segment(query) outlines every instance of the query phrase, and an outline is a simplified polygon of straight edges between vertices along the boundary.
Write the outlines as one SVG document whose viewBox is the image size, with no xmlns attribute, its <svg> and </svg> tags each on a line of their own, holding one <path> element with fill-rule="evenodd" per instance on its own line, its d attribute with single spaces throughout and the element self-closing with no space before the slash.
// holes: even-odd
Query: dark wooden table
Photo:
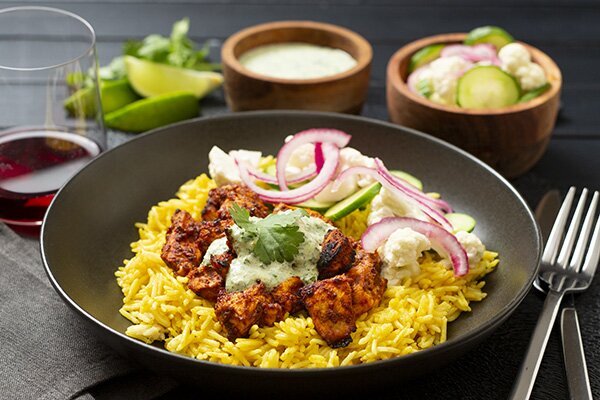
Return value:
<svg viewBox="0 0 600 400">
<path fill-rule="evenodd" d="M 537 46 L 551 56 L 562 69 L 564 80 L 562 104 L 554 135 L 547 152 L 539 164 L 528 173 L 512 182 L 533 208 L 547 190 L 557 188 L 564 192 L 571 185 L 600 190 L 600 88 L 600 2 L 593 0 L 507 0 L 500 1 L 450 0 L 200 0 L 67 0 L 47 2 L 25 0 L 17 3 L 2 1 L 1 6 L 31 4 L 52 6 L 72 11 L 86 18 L 96 29 L 99 58 L 102 65 L 120 53 L 121 43 L 128 38 L 140 38 L 151 33 L 169 34 L 173 21 L 186 16 L 191 18 L 191 35 L 197 41 L 211 40 L 214 55 L 218 55 L 220 43 L 237 30 L 255 24 L 274 20 L 305 19 L 336 23 L 354 30 L 365 36 L 374 46 L 374 58 L 369 97 L 362 115 L 387 121 L 385 98 L 385 66 L 392 53 L 402 45 L 420 37 L 439 33 L 467 31 L 476 26 L 491 24 L 502 26 L 519 39 Z M 509 320 L 488 340 L 464 358 L 436 373 L 408 384 L 385 389 L 370 398 L 505 399 L 509 393 L 544 299 L 532 292 Z M 600 280 L 596 279 L 592 288 L 577 299 L 593 393 L 600 397 Z M 561 351 L 559 331 L 554 329 L 532 397 L 542 399 L 568 399 Z M 204 116 L 228 112 L 221 92 L 203 102 Z M 209 394 L 183 386 L 162 398 L 188 398 Z M 128 139 L 129 135 L 111 134 L 112 146 Z"/>
</svg>

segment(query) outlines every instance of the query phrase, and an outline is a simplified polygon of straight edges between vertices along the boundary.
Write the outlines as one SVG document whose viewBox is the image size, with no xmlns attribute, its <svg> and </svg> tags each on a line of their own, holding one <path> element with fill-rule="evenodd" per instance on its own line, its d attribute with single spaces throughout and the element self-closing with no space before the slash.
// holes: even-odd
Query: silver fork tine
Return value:
<svg viewBox="0 0 600 400">
<path fill-rule="evenodd" d="M 581 268 L 589 237 L 591 233 L 599 197 L 599 193 L 596 191 L 593 195 L 592 200 L 589 207 L 574 251 L 573 256 L 569 265 L 569 269 L 577 271 Z"/>
<path fill-rule="evenodd" d="M 596 223 L 596 224 L 584 265 L 583 264 L 582 272 L 591 280 L 593 277 L 598 266 L 600 259 L 600 217 Z"/>
<path fill-rule="evenodd" d="M 559 247 L 560 242 L 572 204 L 576 189 L 575 187 L 571 187 L 568 192 L 562 204 L 546 244 L 542 257 L 542 263 L 552 264 L 556 257 Z"/>
<path fill-rule="evenodd" d="M 568 264 L 570 255 L 574 245 L 576 236 L 580 226 L 581 219 L 583 214 L 588 192 L 587 188 L 584 188 L 581 194 L 574 213 L 562 246 L 556 262 L 558 265 L 564 269 Z"/>
</svg>

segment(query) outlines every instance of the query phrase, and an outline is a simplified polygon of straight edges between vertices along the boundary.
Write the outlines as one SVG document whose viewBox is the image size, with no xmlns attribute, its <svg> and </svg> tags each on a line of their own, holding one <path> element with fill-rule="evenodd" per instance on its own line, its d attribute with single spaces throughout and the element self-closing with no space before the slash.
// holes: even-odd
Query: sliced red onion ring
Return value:
<svg viewBox="0 0 600 400">
<path fill-rule="evenodd" d="M 420 199 L 420 198 L 411 196 L 410 194 L 399 185 L 395 185 L 383 176 L 380 171 L 375 169 L 361 166 L 355 166 L 345 170 L 336 178 L 333 190 L 337 188 L 343 180 L 349 176 L 358 175 L 366 175 L 370 176 L 382 184 L 387 189 L 406 200 L 417 203 L 418 208 L 430 219 L 440 225 L 445 229 L 449 231 L 453 230 L 451 223 L 445 218 L 443 214 Z"/>
<path fill-rule="evenodd" d="M 452 208 L 446 201 L 439 199 L 433 199 L 411 185 L 407 182 L 400 178 L 395 176 L 386 168 L 381 159 L 375 157 L 375 162 L 378 170 L 384 178 L 388 180 L 392 185 L 400 187 L 398 189 L 406 192 L 409 196 L 420 199 L 423 202 L 434 208 L 446 213 L 454 212 Z"/>
<path fill-rule="evenodd" d="M 316 168 L 312 167 L 304 171 L 287 177 L 287 182 L 291 184 L 303 182 L 308 180 L 314 178 L 317 174 Z M 251 167 L 252 166 L 247 165 L 247 168 L 250 175 L 259 180 L 268 183 L 278 185 L 277 177 L 273 176 Z"/>
<path fill-rule="evenodd" d="M 500 61 L 497 55 L 495 46 L 488 44 L 478 44 L 473 46 L 461 45 L 450 45 L 443 48 L 440 54 L 441 57 L 458 56 L 467 61 L 474 63 L 484 61 L 488 61 L 495 65 L 500 65 Z"/>
<path fill-rule="evenodd" d="M 324 163 L 324 157 L 322 148 L 322 144 L 321 142 L 317 142 L 316 144 L 315 142 L 314 155 L 316 167 L 316 170 L 317 174 L 321 170 Z"/>
<path fill-rule="evenodd" d="M 351 139 L 351 135 L 339 130 L 326 128 L 316 128 L 299 132 L 293 135 L 292 139 L 287 142 L 282 146 L 277 155 L 277 162 L 276 166 L 278 183 L 281 190 L 288 191 L 287 180 L 285 173 L 286 166 L 292 153 L 300 146 L 307 143 L 331 143 L 335 145 L 339 148 L 345 147 Z"/>
<path fill-rule="evenodd" d="M 366 251 L 375 252 L 396 230 L 404 228 L 409 228 L 424 235 L 429 239 L 434 250 L 443 257 L 449 258 L 453 266 L 455 276 L 462 276 L 468 273 L 469 269 L 468 257 L 465 250 L 455 236 L 449 232 L 434 224 L 412 218 L 400 217 L 388 217 L 368 227 L 361 238 L 361 244 Z"/>
<path fill-rule="evenodd" d="M 323 151 L 325 160 L 323 167 L 319 173 L 313 180 L 298 188 L 281 192 L 262 188 L 255 183 L 253 178 L 249 173 L 247 164 L 241 160 L 236 160 L 242 181 L 262 199 L 270 203 L 284 202 L 290 204 L 297 204 L 312 198 L 323 190 L 334 178 L 338 165 L 340 156 L 338 147 L 332 143 L 323 143 Z"/>
<path fill-rule="evenodd" d="M 428 69 L 430 65 L 426 65 L 424 66 L 419 68 L 414 71 L 408 76 L 407 81 L 407 85 L 410 91 L 416 94 L 419 94 L 417 88 L 416 90 L 416 86 L 420 79 L 420 77 L 427 67 Z"/>
</svg>

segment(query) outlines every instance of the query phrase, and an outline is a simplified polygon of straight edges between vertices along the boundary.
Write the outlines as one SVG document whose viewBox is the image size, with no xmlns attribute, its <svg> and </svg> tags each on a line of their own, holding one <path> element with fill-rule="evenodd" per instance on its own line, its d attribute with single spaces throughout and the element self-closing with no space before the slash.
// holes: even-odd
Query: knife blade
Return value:
<svg viewBox="0 0 600 400">
<path fill-rule="evenodd" d="M 578 318 L 574 303 L 574 295 L 569 295 L 565 297 L 565 305 L 563 308 L 561 316 L 561 330 L 564 361 L 568 384 L 569 391 L 571 399 L 592 399 L 591 389 L 587 369 Z M 550 233 L 561 204 L 560 199 L 560 193 L 556 190 L 551 190 L 545 194 L 537 206 L 535 212 L 536 219 L 540 228 L 544 243 L 546 242 Z M 536 288 L 543 290 L 536 284 Z"/>
</svg>

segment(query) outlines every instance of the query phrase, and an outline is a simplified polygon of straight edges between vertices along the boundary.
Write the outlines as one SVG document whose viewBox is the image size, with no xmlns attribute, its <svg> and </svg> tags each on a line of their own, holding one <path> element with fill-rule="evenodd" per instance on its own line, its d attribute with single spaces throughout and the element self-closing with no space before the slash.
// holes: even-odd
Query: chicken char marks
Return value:
<svg viewBox="0 0 600 400">
<path fill-rule="evenodd" d="M 320 257 L 317 263 L 317 268 L 319 272 L 318 279 L 326 279 L 345 272 L 352 266 L 355 256 L 355 252 L 352 240 L 346 236 L 338 229 L 332 229 L 327 232 L 322 243 L 322 248 Z"/>
<path fill-rule="evenodd" d="M 200 234 L 200 224 L 194 220 L 188 212 L 177 209 L 171 220 L 171 224 L 166 233 L 166 242 L 162 250 L 161 256 L 165 263 L 179 275 L 184 276 L 199 264 L 202 254 L 198 242 Z"/>
<path fill-rule="evenodd" d="M 187 211 L 177 210 L 173 215 L 161 256 L 167 265 L 179 275 L 188 277 L 188 287 L 199 296 L 214 302 L 216 316 L 230 340 L 247 336 L 253 325 L 270 326 L 284 318 L 286 314 L 293 314 L 305 308 L 312 319 L 316 330 L 331 347 L 346 347 L 352 340 L 351 335 L 356 329 L 356 318 L 380 303 L 388 281 L 380 276 L 381 262 L 377 254 L 364 251 L 359 243 L 346 236 L 338 229 L 329 230 L 323 240 L 321 253 L 317 265 L 319 280 L 306 286 L 297 275 L 282 282 L 270 291 L 260 281 L 243 291 L 225 292 L 225 282 L 230 263 L 236 256 L 229 237 L 227 243 L 229 250 L 224 253 L 212 255 L 207 263 L 200 265 L 203 256 L 213 241 L 226 235 L 227 229 L 233 223 L 228 209 L 234 202 L 248 210 L 252 216 L 264 218 L 269 214 L 269 209 L 249 188 L 238 185 L 228 185 L 210 190 L 206 205 L 202 213 L 203 221 L 195 221 Z M 283 204 L 275 206 L 274 213 L 296 208 Z M 311 216 L 320 218 L 329 223 L 327 219 L 315 212 L 308 211 Z"/>
<path fill-rule="evenodd" d="M 188 287 L 198 295 L 211 301 L 215 301 L 218 295 L 225 288 L 225 279 L 231 260 L 236 256 L 229 241 L 228 243 L 229 251 L 219 255 L 211 256 L 210 262 L 204 265 L 200 265 L 203 256 L 212 242 L 225 236 L 228 228 L 233 222 L 229 213 L 229 208 L 233 202 L 248 209 L 252 216 L 265 217 L 269 212 L 267 206 L 248 187 L 237 185 L 228 185 L 218 188 L 210 189 L 207 202 L 202 212 L 203 221 L 195 221 L 188 212 L 181 210 L 176 210 L 171 220 L 171 225 L 166 232 L 166 242 L 162 250 L 161 256 L 165 263 L 179 275 L 189 277 Z"/>
<path fill-rule="evenodd" d="M 302 301 L 313 321 L 316 330 L 331 347 L 345 347 L 352 341 L 350 334 L 356 330 L 356 318 L 380 303 L 388 281 L 380 276 L 381 261 L 376 253 L 368 253 L 356 242 L 344 236 L 347 241 L 341 240 L 342 243 L 335 243 L 334 237 L 340 239 L 338 234 L 332 234 L 330 230 L 324 240 L 320 262 L 324 258 L 323 254 L 329 252 L 326 246 L 334 247 L 336 256 L 330 257 L 332 262 L 326 265 L 348 265 L 344 262 L 337 262 L 338 257 L 345 260 L 349 258 L 349 245 L 352 256 L 351 267 L 347 272 L 316 282 L 303 288 L 301 292 Z M 337 270 L 343 272 L 348 268 L 344 267 Z M 333 267 L 324 271 L 334 271 Z"/>
<path fill-rule="evenodd" d="M 258 195 L 246 186 L 236 185 L 224 185 L 210 190 L 206 204 L 202 212 L 202 219 L 205 221 L 220 219 L 230 219 L 229 209 L 233 203 L 237 203 L 239 206 L 248 210 L 251 216 L 263 218 L 270 213 L 268 208 L 263 201 L 259 199 Z"/>
</svg>

